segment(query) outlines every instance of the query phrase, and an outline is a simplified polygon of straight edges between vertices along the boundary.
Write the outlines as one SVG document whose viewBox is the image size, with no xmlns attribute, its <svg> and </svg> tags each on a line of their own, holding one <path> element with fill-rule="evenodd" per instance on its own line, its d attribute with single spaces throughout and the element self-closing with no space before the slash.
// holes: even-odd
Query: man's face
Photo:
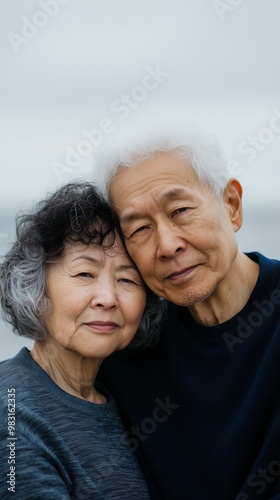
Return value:
<svg viewBox="0 0 280 500">
<path fill-rule="evenodd" d="M 111 184 L 110 197 L 119 217 L 128 252 L 140 271 L 148 286 L 158 295 L 180 305 L 190 306 L 209 297 L 221 282 L 229 277 L 231 265 L 237 255 L 237 247 L 235 233 L 240 227 L 242 218 L 241 199 L 241 188 L 237 180 L 230 181 L 221 199 L 214 196 L 206 185 L 199 181 L 191 167 L 174 152 L 160 153 L 132 168 L 121 168 Z"/>
</svg>

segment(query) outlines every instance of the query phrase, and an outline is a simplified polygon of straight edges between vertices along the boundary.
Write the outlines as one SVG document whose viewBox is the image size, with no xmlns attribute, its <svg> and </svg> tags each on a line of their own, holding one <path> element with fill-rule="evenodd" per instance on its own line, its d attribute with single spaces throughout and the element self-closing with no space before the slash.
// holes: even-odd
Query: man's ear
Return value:
<svg viewBox="0 0 280 500">
<path fill-rule="evenodd" d="M 242 196 L 242 187 L 239 181 L 235 178 L 231 178 L 228 182 L 226 187 L 224 191 L 223 198 L 224 202 L 227 206 L 229 211 L 229 215 L 235 232 L 239 230 L 242 225 L 243 219 Z"/>
</svg>

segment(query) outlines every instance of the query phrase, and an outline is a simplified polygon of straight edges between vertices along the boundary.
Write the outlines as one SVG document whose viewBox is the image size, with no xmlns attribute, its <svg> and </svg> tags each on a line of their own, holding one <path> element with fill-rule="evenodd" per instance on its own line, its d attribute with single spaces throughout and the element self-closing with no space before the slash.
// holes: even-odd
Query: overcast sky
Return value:
<svg viewBox="0 0 280 500">
<path fill-rule="evenodd" d="M 225 149 L 232 174 L 240 179 L 243 185 L 245 207 L 261 212 L 266 208 L 279 214 L 280 82 L 280 28 L 280 0 L 226 0 L 222 1 L 200 0 L 0 0 L 1 124 L 0 166 L 1 170 L 0 199 L 0 249 L 8 243 L 14 212 L 40 198 L 60 184 L 74 178 L 94 179 L 94 161 L 104 137 L 110 139 L 122 129 L 139 130 L 165 123 L 180 122 L 218 135 Z M 260 221 L 256 236 L 263 240 L 262 229 L 267 225 L 265 219 Z M 279 224 L 271 238 L 280 240 Z M 88 139 L 89 134 L 96 145 L 90 151 Z"/>
<path fill-rule="evenodd" d="M 2 176 L 0 205 L 37 198 L 62 181 L 74 176 L 92 176 L 92 157 L 89 153 L 73 168 L 63 169 L 63 176 L 58 174 L 57 162 L 65 165 L 67 149 L 73 151 L 84 138 L 83 130 L 99 129 L 101 119 L 109 118 L 114 124 L 114 130 L 106 134 L 113 135 L 120 128 L 151 124 L 157 121 L 183 119 L 186 123 L 218 135 L 231 161 L 235 162 L 235 171 L 248 188 L 246 197 L 269 203 L 279 202 L 278 186 L 275 177 L 278 171 L 280 136 L 280 69 L 279 60 L 280 38 L 279 26 L 280 10 L 279 0 L 228 0 L 217 2 L 210 0 L 52 0 L 1 0 L 1 137 L 1 170 Z M 143 89 L 143 82 L 149 71 L 159 72 L 158 81 L 152 76 L 146 81 L 152 89 Z"/>
</svg>

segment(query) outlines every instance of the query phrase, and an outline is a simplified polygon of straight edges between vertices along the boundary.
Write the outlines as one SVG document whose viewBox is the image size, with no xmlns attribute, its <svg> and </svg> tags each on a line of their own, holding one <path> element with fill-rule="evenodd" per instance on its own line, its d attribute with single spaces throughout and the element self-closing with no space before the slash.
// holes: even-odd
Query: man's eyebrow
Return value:
<svg viewBox="0 0 280 500">
<path fill-rule="evenodd" d="M 130 212 L 132 213 L 128 213 L 123 216 L 122 216 L 119 218 L 120 224 L 126 224 L 134 221 L 140 219 L 142 215 L 137 213 L 138 212 Z"/>
<path fill-rule="evenodd" d="M 162 192 L 159 197 L 159 201 L 171 198 L 175 198 L 180 196 L 182 195 L 186 195 L 187 193 L 185 189 L 181 188 L 171 188 L 166 191 Z"/>
<path fill-rule="evenodd" d="M 177 198 L 183 195 L 187 196 L 187 192 L 185 189 L 181 188 L 169 188 L 169 189 L 161 193 L 158 198 L 159 203 L 162 202 L 167 201 L 171 199 Z M 120 216 L 120 223 L 126 224 L 127 223 L 133 222 L 143 217 L 143 214 L 136 211 L 129 211 L 129 210 L 122 216 Z"/>
</svg>

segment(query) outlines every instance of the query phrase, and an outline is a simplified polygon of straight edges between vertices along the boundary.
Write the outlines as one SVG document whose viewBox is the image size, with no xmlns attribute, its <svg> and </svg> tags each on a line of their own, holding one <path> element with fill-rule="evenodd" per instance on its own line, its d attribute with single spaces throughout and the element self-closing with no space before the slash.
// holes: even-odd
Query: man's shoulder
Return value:
<svg viewBox="0 0 280 500">
<path fill-rule="evenodd" d="M 259 264 L 260 270 L 258 281 L 259 288 L 261 285 L 262 291 L 264 294 L 269 292 L 273 290 L 280 289 L 280 261 L 276 259 L 267 257 L 262 254 L 258 252 L 252 252 L 250 253 L 246 253 L 247 256 L 254 261 Z"/>
<path fill-rule="evenodd" d="M 280 271 L 280 260 L 275 258 L 268 257 L 259 252 L 255 251 L 251 252 L 246 252 L 245 254 L 252 260 L 258 263 L 262 267 L 268 269 L 266 270 L 274 268 L 275 269 L 279 269 L 279 273 Z"/>
</svg>

